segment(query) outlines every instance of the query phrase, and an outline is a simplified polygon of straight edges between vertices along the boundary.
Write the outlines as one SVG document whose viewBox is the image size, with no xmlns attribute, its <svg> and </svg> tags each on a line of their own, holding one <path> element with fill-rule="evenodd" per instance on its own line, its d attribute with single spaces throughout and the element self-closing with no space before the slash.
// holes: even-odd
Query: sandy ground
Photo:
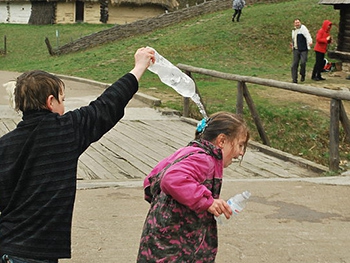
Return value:
<svg viewBox="0 0 350 263">
<path fill-rule="evenodd" d="M 248 204 L 244 211 L 225 224 L 219 226 L 219 250 L 216 263 L 244 262 L 248 263 L 267 262 L 272 263 L 276 262 L 333 263 L 341 263 L 350 262 L 350 208 L 350 185 L 331 185 L 292 179 L 288 180 L 235 180 L 223 182 L 222 197 L 228 199 L 231 195 L 246 190 L 251 191 L 252 195 Z M 142 187 L 136 186 L 78 190 L 73 222 L 72 245 L 73 252 L 71 260 L 63 260 L 59 262 L 72 262 L 76 263 L 91 262 L 122 263 L 135 262 L 144 219 L 148 210 L 148 204 L 143 199 Z"/>
</svg>

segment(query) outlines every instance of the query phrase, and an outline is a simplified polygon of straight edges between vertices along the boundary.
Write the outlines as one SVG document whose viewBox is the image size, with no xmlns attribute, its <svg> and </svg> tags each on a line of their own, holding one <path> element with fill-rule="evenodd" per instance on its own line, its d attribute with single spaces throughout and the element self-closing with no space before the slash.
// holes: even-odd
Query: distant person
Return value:
<svg viewBox="0 0 350 263">
<path fill-rule="evenodd" d="M 324 58 L 329 44 L 332 43 L 332 38 L 330 34 L 330 31 L 332 26 L 332 22 L 328 20 L 324 20 L 322 27 L 318 30 L 316 37 L 316 43 L 314 48 L 315 52 L 316 59 L 312 74 L 312 80 L 318 81 L 322 80 L 326 80 L 321 75 L 322 70 L 323 72 L 324 64 Z"/>
<path fill-rule="evenodd" d="M 173 154 L 159 162 L 149 175 L 144 179 L 145 198 L 151 205 L 145 221 L 141 238 L 137 262 L 141 263 L 148 262 L 198 262 L 207 263 L 215 261 L 218 246 L 217 233 L 217 224 L 214 217 L 223 214 L 228 218 L 233 214 L 225 200 L 220 199 L 220 193 L 223 175 L 223 168 L 227 167 L 236 159 L 244 155 L 249 137 L 249 131 L 243 119 L 238 115 L 226 112 L 219 112 L 210 116 L 208 120 L 203 119 L 197 127 L 194 140 L 185 147 L 179 149 Z"/>
<path fill-rule="evenodd" d="M 23 119 L 14 130 L 0 137 L 0 252 L 1 262 L 10 263 L 57 263 L 59 258 L 71 258 L 71 232 L 72 216 L 76 190 L 76 175 L 79 156 L 88 148 L 90 144 L 98 140 L 116 124 L 123 116 L 126 105 L 138 89 L 139 80 L 151 62 L 154 62 L 154 51 L 147 48 L 141 48 L 136 51 L 134 68 L 109 87 L 95 100 L 85 107 L 64 113 L 65 86 L 62 80 L 47 72 L 36 70 L 23 73 L 17 79 L 15 90 L 15 108 L 23 112 Z"/>
<path fill-rule="evenodd" d="M 293 51 L 293 60 L 291 68 L 292 83 L 298 83 L 298 68 L 300 62 L 300 73 L 301 77 L 300 81 L 303 82 L 305 81 L 306 71 L 306 64 L 308 57 L 308 52 L 310 47 L 313 43 L 312 38 L 306 26 L 301 23 L 300 19 L 294 19 L 294 28 L 292 31 L 292 38 L 291 47 Z"/>
<path fill-rule="evenodd" d="M 237 17 L 236 21 L 238 22 L 240 21 L 240 19 L 242 12 L 243 7 L 244 9 L 245 4 L 245 0 L 233 0 L 233 9 L 235 10 L 233 15 L 232 18 L 232 22 L 234 22 L 235 20 L 236 15 Z"/>
</svg>

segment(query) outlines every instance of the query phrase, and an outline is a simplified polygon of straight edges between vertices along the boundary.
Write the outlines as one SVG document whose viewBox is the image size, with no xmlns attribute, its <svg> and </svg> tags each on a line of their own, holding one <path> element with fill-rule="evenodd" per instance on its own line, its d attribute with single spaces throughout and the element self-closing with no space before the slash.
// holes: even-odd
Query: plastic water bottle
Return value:
<svg viewBox="0 0 350 263">
<path fill-rule="evenodd" d="M 171 87 L 181 95 L 185 97 L 191 98 L 197 105 L 203 117 L 207 119 L 208 118 L 200 99 L 199 95 L 196 93 L 196 89 L 194 81 L 186 74 L 182 72 L 179 68 L 175 66 L 169 61 L 161 55 L 154 49 L 149 47 L 155 51 L 155 63 L 151 64 L 148 68 L 148 70 L 158 75 L 158 76 L 163 83 Z"/>
<path fill-rule="evenodd" d="M 230 207 L 232 211 L 233 214 L 231 215 L 238 215 L 245 207 L 248 200 L 251 195 L 252 194 L 248 191 L 244 191 L 243 193 L 237 194 L 229 199 L 228 199 L 227 203 Z M 219 224 L 223 224 L 223 219 L 226 218 L 224 214 L 222 214 L 218 217 L 215 217 L 215 218 Z"/>
<path fill-rule="evenodd" d="M 190 98 L 194 96 L 196 92 L 195 87 L 195 83 L 188 75 L 184 73 L 165 58 L 162 56 L 155 50 L 152 48 L 155 52 L 155 63 L 151 64 L 147 69 L 158 75 L 161 81 L 165 84 L 171 87 L 184 97 L 188 97 Z"/>
</svg>

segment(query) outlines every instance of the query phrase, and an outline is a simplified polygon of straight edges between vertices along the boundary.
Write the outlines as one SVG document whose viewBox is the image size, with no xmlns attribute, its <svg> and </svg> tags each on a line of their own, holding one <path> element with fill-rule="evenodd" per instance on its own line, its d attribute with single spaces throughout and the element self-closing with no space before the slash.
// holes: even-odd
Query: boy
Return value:
<svg viewBox="0 0 350 263">
<path fill-rule="evenodd" d="M 152 60 L 154 63 L 154 51 L 148 48 L 139 48 L 135 54 L 135 64 L 134 68 L 104 91 L 97 99 L 86 106 L 64 114 L 64 83 L 59 78 L 46 72 L 38 70 L 27 72 L 18 77 L 15 90 L 15 99 L 16 109 L 23 112 L 23 118 L 16 129 L 0 138 L 0 252 L 3 262 L 24 263 L 57 263 L 59 258 L 71 258 L 71 230 L 72 216 L 76 190 L 76 175 L 78 158 L 91 144 L 99 139 L 117 123 L 124 116 L 124 109 L 129 101 L 138 90 L 138 82 Z"/>
</svg>

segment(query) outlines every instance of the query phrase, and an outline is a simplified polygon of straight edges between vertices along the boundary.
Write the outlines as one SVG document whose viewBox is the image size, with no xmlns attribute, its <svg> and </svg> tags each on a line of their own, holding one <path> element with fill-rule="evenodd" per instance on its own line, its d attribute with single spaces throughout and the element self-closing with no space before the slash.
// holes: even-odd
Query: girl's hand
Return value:
<svg viewBox="0 0 350 263">
<path fill-rule="evenodd" d="M 230 218 L 232 214 L 232 210 L 231 209 L 225 200 L 221 199 L 214 199 L 214 201 L 210 207 L 206 210 L 215 216 L 217 217 L 221 215 L 223 213 L 228 220 Z"/>
</svg>

